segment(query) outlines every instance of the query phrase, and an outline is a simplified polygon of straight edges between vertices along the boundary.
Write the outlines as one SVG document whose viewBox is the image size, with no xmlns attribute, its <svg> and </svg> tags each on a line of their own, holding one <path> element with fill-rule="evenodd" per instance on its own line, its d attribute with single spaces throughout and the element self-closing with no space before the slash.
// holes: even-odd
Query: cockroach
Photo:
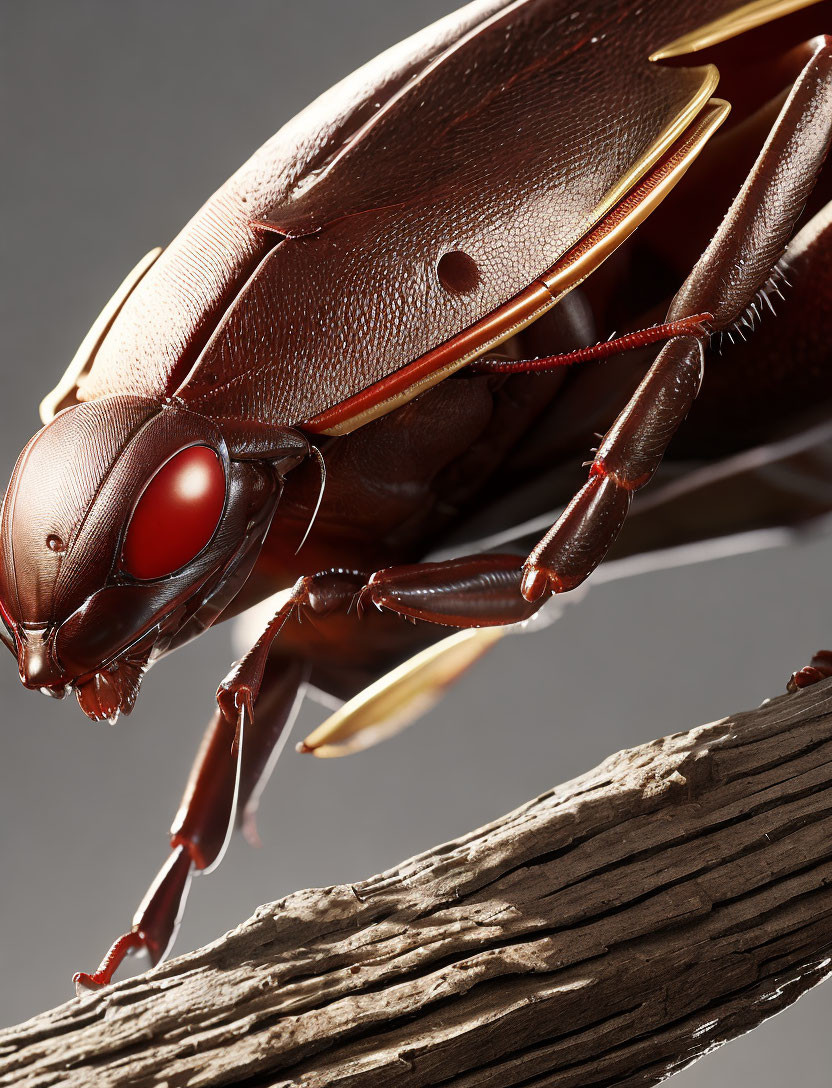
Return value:
<svg viewBox="0 0 832 1088">
<path fill-rule="evenodd" d="M 70 692 L 94 721 L 131 713 L 147 667 L 211 626 L 279 593 L 272 618 L 218 688 L 216 708 L 172 828 L 170 854 L 126 932 L 78 987 L 107 985 L 127 951 L 145 949 L 154 964 L 169 950 L 190 878 L 217 865 L 235 822 L 251 833 L 256 803 L 302 690 L 311 685 L 343 703 L 299 748 L 325 756 L 359 748 L 406 724 L 507 630 L 517 630 L 581 585 L 599 563 L 806 521 L 832 509 L 826 477 L 832 420 L 827 376 L 832 210 L 824 163 L 832 132 L 831 5 L 804 0 L 696 0 L 684 5 L 658 0 L 477 0 L 373 61 L 325 94 L 256 151 L 164 250 L 154 250 L 128 275 L 41 409 L 42 426 L 18 458 L 3 504 L 0 531 L 0 610 L 23 685 L 60 698 Z M 797 687 L 832 671 L 822 654 L 792 680 Z"/>
</svg>

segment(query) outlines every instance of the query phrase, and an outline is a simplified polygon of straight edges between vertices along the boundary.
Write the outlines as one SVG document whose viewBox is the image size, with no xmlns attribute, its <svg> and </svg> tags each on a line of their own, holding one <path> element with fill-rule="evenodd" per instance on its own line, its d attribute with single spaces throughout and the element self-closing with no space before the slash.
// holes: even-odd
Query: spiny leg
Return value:
<svg viewBox="0 0 832 1088">
<path fill-rule="evenodd" d="M 218 708 L 206 732 L 171 829 L 171 853 L 134 914 L 130 930 L 115 941 L 94 973 L 81 972 L 73 976 L 77 990 L 108 985 L 126 954 L 144 947 L 154 965 L 162 960 L 173 942 L 193 873 L 210 871 L 220 862 L 237 816 L 243 818 L 251 831 L 257 795 L 273 764 L 273 754 L 289 724 L 308 670 L 303 660 L 272 662 L 261 681 L 262 691 L 261 713 L 256 723 L 247 717 L 245 709 L 231 721 Z"/>
<path fill-rule="evenodd" d="M 758 292 L 764 287 L 782 254 L 827 153 L 832 135 L 832 48 L 825 38 L 796 82 L 752 170 L 707 249 L 671 303 L 666 320 L 670 323 L 708 311 L 713 332 L 728 328 L 742 318 Z M 651 480 L 674 433 L 685 417 L 700 387 L 704 361 L 704 337 L 683 336 L 666 344 L 631 399 L 602 442 L 590 467 L 589 479 L 526 561 L 522 592 L 531 601 L 548 589 L 560 593 L 578 586 L 600 562 L 615 539 L 627 513 L 633 493 Z"/>
<path fill-rule="evenodd" d="M 526 559 L 522 588 L 523 597 L 533 602 L 547 590 L 557 593 L 573 590 L 584 581 L 605 556 L 624 523 L 634 493 L 649 482 L 661 462 L 667 445 L 687 414 L 699 390 L 704 368 L 704 348 L 700 341 L 687 337 L 670 341 L 659 354 L 631 400 L 601 442 L 590 468 L 589 479 L 579 490 L 551 530 L 542 539 Z"/>
</svg>

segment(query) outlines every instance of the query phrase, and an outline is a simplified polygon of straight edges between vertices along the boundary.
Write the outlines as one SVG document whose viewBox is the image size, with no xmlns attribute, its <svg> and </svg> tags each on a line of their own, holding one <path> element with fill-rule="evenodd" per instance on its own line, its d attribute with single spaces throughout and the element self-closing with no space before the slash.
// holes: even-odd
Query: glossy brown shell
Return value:
<svg viewBox="0 0 832 1088">
<path fill-rule="evenodd" d="M 128 299 L 79 387 L 82 400 L 117 393 L 169 398 L 210 416 L 236 416 L 271 424 L 300 425 L 391 375 L 502 306 L 540 277 L 603 213 L 607 198 L 701 97 L 707 77 L 702 69 L 664 66 L 647 59 L 653 50 L 737 6 L 732 0 L 704 0 L 685 6 L 661 0 L 599 0 L 576 7 L 570 0 L 487 0 L 469 5 L 384 54 L 333 88 L 277 133 L 213 196 L 154 264 Z M 442 256 L 457 250 L 470 256 L 478 272 L 459 288 L 442 284 L 437 269 Z"/>
</svg>

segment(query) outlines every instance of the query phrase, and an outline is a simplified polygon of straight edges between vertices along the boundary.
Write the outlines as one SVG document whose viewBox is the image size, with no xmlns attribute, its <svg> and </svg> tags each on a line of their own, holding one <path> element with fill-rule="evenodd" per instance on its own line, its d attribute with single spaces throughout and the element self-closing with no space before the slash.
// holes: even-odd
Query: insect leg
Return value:
<svg viewBox="0 0 832 1088">
<path fill-rule="evenodd" d="M 706 308 L 713 315 L 712 328 L 716 330 L 730 327 L 743 316 L 757 291 L 768 281 L 774 266 L 782 256 L 829 149 L 832 132 L 832 38 L 825 37 L 795 83 L 751 171 L 709 245 L 672 302 L 666 319 L 671 322 Z"/>
<path fill-rule="evenodd" d="M 737 321 L 769 278 L 786 245 L 814 183 L 832 140 L 832 42 L 825 38 L 795 84 L 755 164 L 708 247 L 671 303 L 667 317 L 668 323 L 705 311 L 713 315 L 712 329 L 728 328 Z M 687 335 L 666 343 L 632 398 L 604 438 L 591 465 L 589 479 L 526 561 L 522 592 L 531 601 L 548 590 L 561 593 L 579 585 L 601 561 L 618 534 L 628 510 L 633 493 L 645 485 L 654 474 L 674 433 L 685 417 L 699 389 L 703 370 L 705 336 Z"/>
<path fill-rule="evenodd" d="M 76 989 L 95 988 L 108 984 L 127 953 L 144 947 L 154 965 L 162 960 L 173 943 L 193 872 L 208 871 L 220 863 L 237 815 L 251 828 L 258 792 L 273 765 L 281 739 L 288 734 L 288 726 L 308 671 L 306 664 L 298 660 L 282 661 L 271 664 L 262 683 L 262 696 L 257 723 L 243 720 L 242 745 L 235 745 L 235 733 L 240 732 L 240 721 L 229 722 L 218 708 L 205 734 L 171 830 L 171 853 L 134 914 L 131 929 L 113 943 L 96 972 L 75 974 Z"/>
<path fill-rule="evenodd" d="M 260 677 L 274 640 L 296 615 L 299 621 L 288 628 L 289 639 L 298 635 L 304 617 L 340 620 L 340 637 L 360 641 L 364 631 L 375 627 L 366 611 L 373 605 L 412 620 L 424 620 L 457 628 L 496 628 L 521 621 L 535 613 L 543 602 L 528 603 L 521 595 L 522 559 L 519 555 L 478 555 L 446 562 L 390 567 L 370 576 L 354 571 L 328 571 L 300 579 L 247 655 L 238 663 L 220 687 L 217 696 L 229 729 L 233 729 L 237 714 L 260 713 Z M 430 634 L 414 631 L 413 645 L 420 649 L 413 658 L 395 663 L 397 640 L 385 624 L 382 628 L 384 646 L 376 645 L 395 667 L 352 698 L 299 749 L 328 755 L 364 747 L 400 729 L 424 711 L 450 683 L 492 646 L 498 637 L 489 632 L 472 631 L 436 642 Z M 319 657 L 310 643 L 307 653 L 313 660 Z M 352 631 L 342 622 L 351 619 L 358 626 Z M 308 623 L 310 631 L 319 625 Z"/>
<path fill-rule="evenodd" d="M 270 651 L 276 638 L 292 616 L 307 610 L 321 616 L 350 607 L 365 583 L 365 576 L 362 572 L 343 570 L 331 570 L 300 578 L 289 593 L 252 648 L 241 660 L 237 662 L 218 688 L 217 697 L 219 708 L 227 723 L 234 728 L 244 710 L 251 721 L 254 716 L 254 706 L 259 696 Z"/>
<path fill-rule="evenodd" d="M 441 562 L 390 567 L 374 573 L 361 593 L 360 604 L 364 609 L 371 604 L 393 611 L 404 617 L 461 628 L 507 625 L 523 621 L 536 612 L 543 601 L 528 602 L 520 593 L 523 570 L 521 556 L 506 554 L 486 554 L 469 556 Z"/>
<path fill-rule="evenodd" d="M 670 440 L 687 413 L 699 389 L 703 370 L 704 350 L 702 343 L 691 336 L 669 341 L 662 350 L 628 404 L 603 439 L 590 468 L 589 479 L 577 493 L 555 524 L 532 551 L 525 563 L 522 591 L 527 600 L 535 600 L 547 590 L 558 593 L 573 589 L 582 583 L 601 561 L 618 535 L 629 509 L 633 493 L 648 482 L 658 467 Z"/>
<path fill-rule="evenodd" d="M 793 673 L 787 685 L 787 690 L 792 693 L 832 676 L 832 651 L 826 650 L 819 650 L 813 657 L 810 664 Z"/>
<path fill-rule="evenodd" d="M 481 554 L 447 561 L 386 568 L 373 574 L 360 594 L 357 611 L 364 625 L 377 614 L 372 607 L 412 620 L 464 629 L 435 641 L 427 634 L 428 644 L 359 691 L 299 745 L 297 750 L 329 758 L 366 748 L 400 731 L 427 711 L 462 674 L 500 640 L 504 627 L 531 617 L 544 601 L 528 602 L 521 595 L 522 557 L 518 555 Z M 409 630 L 425 632 L 423 623 Z"/>
</svg>

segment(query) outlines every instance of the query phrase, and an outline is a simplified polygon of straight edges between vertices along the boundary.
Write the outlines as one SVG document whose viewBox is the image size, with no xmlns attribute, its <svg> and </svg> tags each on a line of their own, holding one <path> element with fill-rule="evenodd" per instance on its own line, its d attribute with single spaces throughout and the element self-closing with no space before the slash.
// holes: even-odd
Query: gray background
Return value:
<svg viewBox="0 0 832 1088">
<path fill-rule="evenodd" d="M 61 372 L 97 312 L 133 263 L 153 245 L 166 242 L 213 189 L 283 122 L 319 92 L 375 53 L 448 10 L 453 0 L 303 0 L 88 2 L 0 0 L 0 151 L 3 166 L 0 184 L 0 471 L 5 479 L 22 444 L 37 426 L 36 403 Z M 779 692 L 790 669 L 832 636 L 827 593 L 818 572 L 828 568 L 829 541 L 813 540 L 785 549 L 601 586 L 557 625 L 534 637 L 507 640 L 425 720 L 403 735 L 361 756 L 326 763 L 285 753 L 261 807 L 262 850 L 236 844 L 220 871 L 195 886 L 177 949 L 182 952 L 214 938 L 259 905 L 297 888 L 361 878 L 490 819 L 554 784 L 591 767 L 613 750 L 706 721 Z M 0 691 L 4 703 L 0 797 L 0 1023 L 12 1023 L 69 997 L 72 970 L 92 968 L 133 909 L 165 854 L 165 835 L 218 681 L 229 665 L 228 631 L 220 629 L 161 665 L 148 676 L 136 713 L 113 728 L 85 721 L 74 703 L 58 704 L 22 690 L 12 660 L 0 658 Z M 677 1085 L 779 1085 L 787 1078 L 812 1086 L 828 1085 L 828 1025 L 832 1008 L 832 985 L 814 992 L 758 1032 L 717 1052 L 677 1078 Z M 321 718 L 316 704 L 306 704 L 296 729 L 299 737 Z"/>
</svg>

